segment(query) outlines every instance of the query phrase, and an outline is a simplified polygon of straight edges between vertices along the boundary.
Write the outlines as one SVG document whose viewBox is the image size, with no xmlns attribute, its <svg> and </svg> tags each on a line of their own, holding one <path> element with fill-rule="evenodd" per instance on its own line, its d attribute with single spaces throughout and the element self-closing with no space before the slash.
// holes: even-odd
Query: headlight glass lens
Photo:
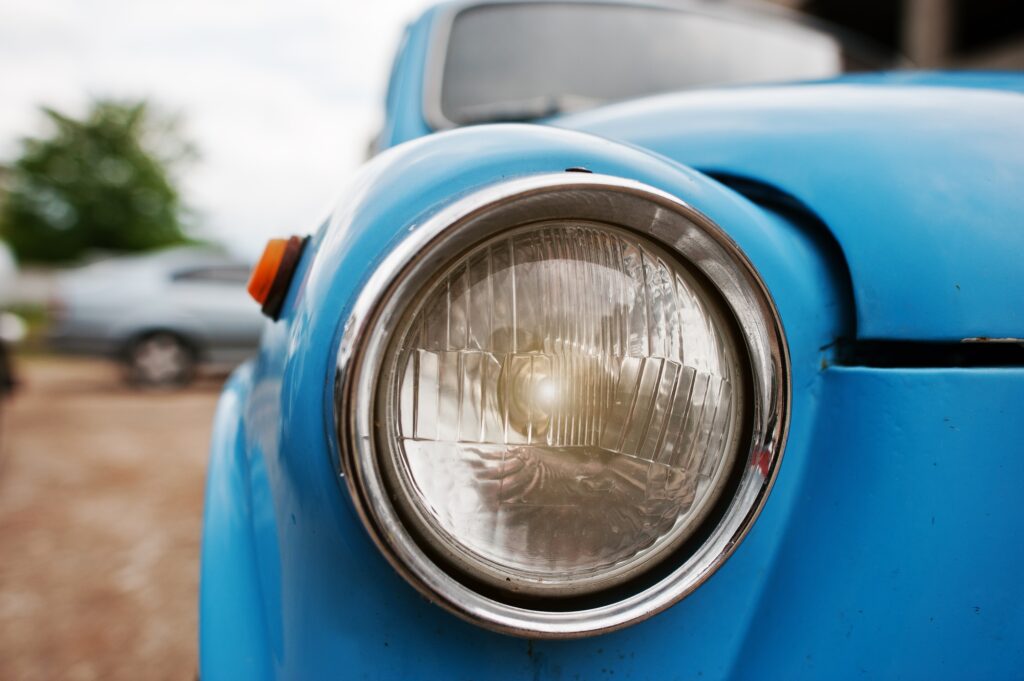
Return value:
<svg viewBox="0 0 1024 681">
<path fill-rule="evenodd" d="M 493 237 L 466 252 L 430 282 L 404 313 L 378 381 L 377 402 L 385 479 L 400 510 L 418 542 L 445 561 L 498 589 L 536 595 L 576 595 L 606 588 L 645 571 L 684 543 L 716 504 L 740 451 L 744 404 L 744 359 L 732 322 L 712 288 L 692 268 L 646 237 L 604 223 L 551 221 L 518 228 Z"/>
</svg>

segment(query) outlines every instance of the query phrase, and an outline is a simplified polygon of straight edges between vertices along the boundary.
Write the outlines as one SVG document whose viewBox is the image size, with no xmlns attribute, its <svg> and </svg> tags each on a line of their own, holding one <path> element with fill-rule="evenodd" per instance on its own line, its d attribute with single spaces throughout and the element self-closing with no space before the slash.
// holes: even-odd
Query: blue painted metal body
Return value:
<svg viewBox="0 0 1024 681">
<path fill-rule="evenodd" d="M 955 91 L 956 78 L 942 76 L 942 86 L 853 83 L 673 96 L 601 110 L 559 123 L 582 131 L 519 125 L 484 126 L 424 137 L 389 150 L 366 165 L 345 193 L 336 213 L 305 250 L 280 321 L 268 328 L 259 357 L 232 377 L 218 410 L 208 484 L 200 610 L 201 678 L 563 679 L 775 678 L 1009 678 L 1024 670 L 1024 516 L 1019 511 L 1024 425 L 1017 414 L 1024 394 L 1024 369 L 870 369 L 831 366 L 830 345 L 839 336 L 928 339 L 1024 334 L 1024 272 L 1015 262 L 1023 242 L 1021 97 L 978 88 Z M 332 394 L 337 341 L 353 300 L 371 270 L 396 242 L 453 199 L 504 179 L 578 166 L 651 184 L 690 203 L 724 228 L 752 260 L 776 300 L 788 338 L 793 368 L 793 409 L 789 440 L 777 483 L 760 518 L 731 560 L 696 592 L 661 615 L 613 634 L 574 641 L 529 641 L 498 635 L 463 622 L 425 601 L 392 570 L 366 534 L 336 476 Z M 708 176 L 753 180 L 803 203 L 805 214 L 779 215 Z M 411 27 L 395 74 L 412 69 L 430 21 Z M 385 144 L 423 135 L 410 123 L 390 117 Z M 413 84 L 389 103 L 422 99 Z"/>
<path fill-rule="evenodd" d="M 980 82 L 1007 87 L 998 91 L 978 87 L 978 76 L 964 78 L 969 88 L 955 88 L 956 77 L 935 75 L 917 85 L 887 84 L 879 78 L 773 88 L 756 87 L 668 95 L 612 106 L 560 120 L 557 124 L 643 147 L 708 173 L 751 179 L 792 196 L 823 221 L 838 242 L 851 271 L 857 312 L 857 333 L 862 338 L 937 340 L 959 340 L 971 337 L 1018 337 L 1024 335 L 1024 278 L 1021 274 L 1024 204 L 1024 96 L 1012 88 L 1024 85 L 1024 77 L 988 77 Z"/>
<path fill-rule="evenodd" d="M 377 143 L 380 149 L 386 149 L 433 132 L 423 116 L 424 86 L 424 70 L 430 47 L 432 29 L 443 6 L 438 5 L 428 10 L 418 19 L 407 27 L 396 54 L 389 81 L 385 104 L 385 122 Z"/>
</svg>

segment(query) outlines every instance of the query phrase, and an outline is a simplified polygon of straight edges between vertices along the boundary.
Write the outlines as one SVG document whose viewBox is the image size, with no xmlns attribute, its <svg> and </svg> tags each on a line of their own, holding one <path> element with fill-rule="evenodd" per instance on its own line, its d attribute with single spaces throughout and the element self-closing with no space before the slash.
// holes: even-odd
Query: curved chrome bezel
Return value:
<svg viewBox="0 0 1024 681">
<path fill-rule="evenodd" d="M 749 530 L 765 502 L 781 460 L 789 420 L 790 384 L 788 352 L 782 325 L 773 302 L 757 272 L 738 246 L 711 220 L 677 198 L 646 185 L 617 177 L 561 172 L 501 182 L 459 199 L 417 226 L 384 258 L 358 295 L 344 327 L 338 352 L 335 388 L 335 414 L 341 470 L 357 511 L 374 541 L 399 573 L 426 597 L 467 620 L 504 633 L 529 637 L 566 638 L 610 631 L 649 617 L 691 593 L 723 564 Z M 553 610 L 520 607 L 482 594 L 455 577 L 421 548 L 399 515 L 385 485 L 375 439 L 376 390 L 387 347 L 404 310 L 423 281 L 479 241 L 536 218 L 537 207 L 554 203 L 564 204 L 574 219 L 593 218 L 644 234 L 689 263 L 715 286 L 735 319 L 750 363 L 751 388 L 749 402 L 751 440 L 732 498 L 702 544 L 659 580 L 615 601 L 591 607 Z"/>
</svg>

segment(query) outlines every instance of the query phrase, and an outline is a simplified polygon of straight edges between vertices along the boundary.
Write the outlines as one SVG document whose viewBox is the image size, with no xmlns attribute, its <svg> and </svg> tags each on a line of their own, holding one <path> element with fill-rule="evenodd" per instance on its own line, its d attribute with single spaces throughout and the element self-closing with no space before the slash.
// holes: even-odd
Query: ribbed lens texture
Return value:
<svg viewBox="0 0 1024 681">
<path fill-rule="evenodd" d="M 465 256 L 434 283 L 409 318 L 388 389 L 393 407 L 392 446 L 399 478 L 435 537 L 452 554 L 467 556 L 499 573 L 550 586 L 625 572 L 681 539 L 713 498 L 735 454 L 732 435 L 736 415 L 732 361 L 700 285 L 675 259 L 631 233 L 589 224 L 558 223 L 491 240 Z"/>
</svg>

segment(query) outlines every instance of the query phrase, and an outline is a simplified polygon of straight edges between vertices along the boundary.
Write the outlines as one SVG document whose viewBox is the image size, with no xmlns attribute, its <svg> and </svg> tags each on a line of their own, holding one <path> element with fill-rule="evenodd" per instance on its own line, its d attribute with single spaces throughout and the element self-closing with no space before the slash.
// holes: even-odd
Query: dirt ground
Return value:
<svg viewBox="0 0 1024 681">
<path fill-rule="evenodd" d="M 44 679 L 91 680 L 194 679 L 197 659 L 196 613 L 202 505 L 208 441 L 220 381 L 212 380 L 183 392 L 140 392 L 121 386 L 116 368 L 99 362 L 34 358 L 20 362 L 21 392 L 0 408 L 0 680 L 13 681 Z"/>
</svg>

